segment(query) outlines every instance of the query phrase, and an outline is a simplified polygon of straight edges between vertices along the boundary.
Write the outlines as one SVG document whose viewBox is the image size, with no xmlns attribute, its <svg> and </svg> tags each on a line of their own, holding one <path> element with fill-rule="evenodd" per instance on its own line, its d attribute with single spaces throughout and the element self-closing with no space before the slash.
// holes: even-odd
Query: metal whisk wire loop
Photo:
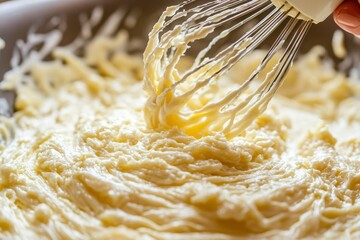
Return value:
<svg viewBox="0 0 360 240">
<path fill-rule="evenodd" d="M 265 110 L 271 98 L 280 86 L 293 61 L 313 21 L 299 20 L 300 12 L 294 17 L 289 16 L 290 12 L 294 13 L 295 9 L 283 7 L 276 8 L 269 0 L 211 0 L 203 3 L 199 0 L 188 0 L 177 6 L 171 7 L 165 12 L 149 36 L 150 40 L 144 55 L 146 75 L 145 81 L 149 96 L 147 114 L 151 115 L 148 124 L 156 128 L 169 128 L 175 125 L 183 129 L 186 133 L 196 136 L 201 136 L 214 132 L 221 132 L 230 138 L 238 135 L 260 114 Z M 249 76 L 233 84 L 229 92 L 218 91 L 221 86 L 221 82 L 228 72 L 261 46 L 269 42 L 272 36 L 273 40 L 262 60 Z M 190 61 L 185 69 L 181 66 Z M 192 61 L 188 56 L 193 56 Z M 256 22 L 258 18 L 262 19 Z"/>
</svg>

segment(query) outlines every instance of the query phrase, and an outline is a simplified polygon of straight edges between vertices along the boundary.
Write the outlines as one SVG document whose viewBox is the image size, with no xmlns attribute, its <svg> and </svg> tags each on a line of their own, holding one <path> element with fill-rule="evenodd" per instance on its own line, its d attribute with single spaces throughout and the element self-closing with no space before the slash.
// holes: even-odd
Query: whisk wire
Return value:
<svg viewBox="0 0 360 240">
<path fill-rule="evenodd" d="M 151 95 L 148 101 L 149 112 L 152 116 L 150 123 L 153 127 L 162 126 L 168 126 L 170 120 L 176 125 L 183 128 L 185 132 L 199 136 L 207 132 L 218 131 L 222 132 L 229 137 L 233 137 L 240 133 L 253 121 L 256 116 L 265 110 L 271 98 L 280 86 L 293 61 L 312 22 L 297 19 L 300 13 L 292 19 L 288 14 L 297 10 L 284 5 L 277 8 L 268 0 L 212 0 L 198 4 L 200 0 L 188 0 L 177 6 L 170 8 L 163 14 L 155 28 L 149 35 L 150 41 L 144 55 L 146 69 L 154 70 L 147 75 L 146 85 Z M 278 30 L 282 25 L 283 27 L 258 65 L 244 80 L 237 84 L 227 94 L 216 92 L 219 78 L 228 72 L 249 54 L 264 44 L 271 35 Z M 180 71 L 179 66 L 189 50 L 196 44 L 203 44 L 187 71 Z M 220 44 L 230 37 L 243 27 L 265 13 L 269 13 L 233 42 L 225 45 Z M 264 75 L 267 68 L 272 69 Z M 277 62 L 274 66 L 273 60 Z"/>
<path fill-rule="evenodd" d="M 234 52 L 236 55 L 231 57 L 226 64 L 228 65 L 224 68 L 223 68 L 205 80 L 209 81 L 217 75 L 221 75 L 225 73 L 233 67 L 237 63 L 242 59 L 250 52 L 260 45 L 266 37 L 281 23 L 280 19 L 287 15 L 283 13 L 276 9 L 264 19 L 250 30 L 250 31 L 241 38 L 237 44 L 238 45 L 242 44 L 246 39 L 256 31 L 258 32 L 253 36 L 256 40 L 241 50 L 232 52 L 227 49 L 223 52 L 230 54 Z M 229 94 L 223 99 L 217 102 L 211 104 L 202 109 L 195 111 L 197 114 L 203 111 L 207 111 L 212 108 L 217 107 L 219 103 L 223 102 L 227 102 L 231 103 L 245 90 L 249 84 L 260 72 L 265 65 L 261 64 L 257 71 L 236 90 Z M 216 61 L 220 61 L 221 57 L 216 55 L 215 59 L 220 59 Z M 221 110 L 225 109 L 221 107 L 220 112 L 225 114 L 225 112 Z M 262 28 L 262 32 L 257 30 Z M 198 84 L 195 88 L 200 86 Z M 233 45 L 230 49 L 234 47 Z"/>
<path fill-rule="evenodd" d="M 237 57 L 239 61 L 243 55 L 240 55 L 246 51 L 250 51 L 258 45 L 254 45 L 254 42 L 251 44 L 238 52 L 235 51 L 239 46 L 243 45 L 246 40 L 250 40 L 249 36 L 255 33 L 258 29 L 266 24 L 270 26 L 273 23 L 268 21 L 276 14 L 280 15 L 283 14 L 278 11 L 280 10 L 275 10 L 264 19 L 253 27 L 253 28 L 234 43 L 230 45 L 214 57 L 202 63 L 194 69 L 192 69 L 183 75 L 181 80 L 173 85 L 174 87 L 182 83 L 195 73 L 203 69 L 207 64 L 211 63 L 214 65 L 218 64 L 226 59 L 231 55 L 235 53 L 238 53 Z M 222 73 L 233 66 L 228 64 L 229 67 L 216 72 L 211 76 L 207 79 L 203 80 L 204 81 L 208 80 L 209 81 L 217 75 Z M 204 72 L 202 76 L 208 74 L 211 69 Z M 256 43 L 260 44 L 259 42 L 255 42 Z M 264 28 L 264 32 L 265 30 L 267 28 Z"/>
<path fill-rule="evenodd" d="M 254 109 L 255 110 L 261 113 L 265 110 L 269 102 L 276 91 L 280 86 L 284 79 L 284 77 L 288 71 L 301 45 L 301 44 L 305 37 L 313 22 L 310 21 L 303 22 L 299 25 L 301 25 L 297 30 L 288 46 L 278 64 L 280 67 L 270 85 L 268 84 L 266 91 L 262 91 L 261 95 L 256 98 L 255 105 L 249 104 L 250 108 L 241 108 L 245 112 L 242 119 L 250 119 L 249 115 L 253 114 Z M 228 136 L 235 136 L 238 132 L 250 123 L 243 121 L 240 118 L 236 123 L 234 120 L 235 116 L 232 120 L 232 126 L 236 126 L 231 129 L 230 130 L 228 126 Z M 270 82 L 265 80 L 265 84 Z M 297 20 L 293 22 L 298 22 Z"/>
<path fill-rule="evenodd" d="M 230 33 L 239 28 L 245 24 L 249 22 L 267 10 L 272 6 L 270 5 L 268 5 L 263 7 L 258 11 L 254 13 L 254 14 L 242 21 L 234 25 L 228 29 L 224 30 L 209 43 L 209 46 L 201 51 L 195 60 L 193 65 L 190 71 L 194 69 L 194 66 L 198 66 L 203 59 L 213 46 L 219 42 L 221 40 L 229 35 Z M 266 1 L 262 2 L 265 3 L 265 2 Z"/>
<path fill-rule="evenodd" d="M 186 29 L 184 35 L 190 35 L 196 29 L 213 29 L 227 23 L 235 20 L 242 17 L 247 14 L 253 11 L 263 5 L 267 0 L 258 1 L 260 0 L 253 0 L 249 2 L 245 0 L 246 1 L 237 1 L 241 3 L 243 2 L 247 3 L 240 5 L 242 11 L 232 9 L 231 11 L 236 13 L 230 16 L 221 12 L 219 16 L 212 16 L 213 19 L 208 19 L 189 28 L 188 25 L 196 19 L 190 18 L 181 25 L 179 29 Z M 243 21 L 239 24 L 237 24 L 230 28 L 222 32 L 217 39 L 219 40 L 227 36 L 231 32 L 236 29 L 253 19 L 268 8 L 262 10 Z M 209 47 L 205 48 L 201 55 L 206 55 L 210 49 L 216 42 L 213 42 L 214 44 L 210 44 Z M 188 42 L 194 41 L 198 39 L 188 37 Z M 169 43 L 168 39 L 163 39 L 163 43 Z M 214 19 L 218 18 L 221 17 L 221 21 L 214 21 Z M 208 31 L 207 35 L 211 33 L 212 31 Z M 166 47 L 164 46 L 158 46 L 161 47 Z M 200 14 L 203 15 L 204 13 Z"/>
<path fill-rule="evenodd" d="M 272 6 L 268 5 L 249 17 L 237 24 L 233 26 L 229 29 L 223 31 L 209 43 L 208 47 L 203 49 L 199 54 L 195 60 L 193 65 L 183 76 L 184 81 L 191 75 L 195 72 L 196 72 L 203 68 L 207 64 L 211 61 L 215 60 L 217 63 L 221 61 L 225 55 L 229 53 L 229 50 L 235 48 L 235 44 L 239 45 L 247 38 L 249 34 L 245 35 L 236 42 L 235 43 L 230 45 L 213 58 L 208 58 L 204 60 L 204 58 L 209 51 L 211 51 L 212 47 L 222 39 L 226 37 L 233 31 L 239 28 L 267 10 Z M 179 84 L 183 82 L 180 82 L 176 84 Z"/>
<path fill-rule="evenodd" d="M 276 78 L 277 81 L 275 81 L 277 86 L 273 89 L 277 89 L 278 87 L 281 83 L 282 82 L 278 80 L 282 80 L 285 78 L 283 78 L 286 73 L 290 67 L 296 55 L 300 48 L 301 44 L 305 38 L 306 35 L 310 28 L 312 23 L 311 21 L 306 21 L 308 22 L 302 22 L 300 27 L 296 32 L 293 37 L 288 47 L 285 51 L 284 58 L 285 60 L 281 59 L 280 62 L 284 62 L 284 63 L 281 70 L 279 74 Z M 271 89 L 275 86 L 270 86 Z"/>
<path fill-rule="evenodd" d="M 186 52 L 187 48 L 179 48 L 179 46 L 176 50 L 176 57 L 169 56 L 163 55 L 164 59 L 163 60 L 164 64 L 163 65 L 165 70 L 164 73 L 165 79 L 174 84 L 171 88 L 169 88 L 163 92 L 163 95 L 167 95 L 168 91 L 173 90 L 178 85 L 184 82 L 192 75 L 196 73 L 208 64 L 208 62 L 205 62 L 196 68 L 182 76 L 182 80 L 178 81 L 173 81 L 172 75 L 173 71 L 168 71 L 165 69 L 172 69 L 177 64 L 181 57 Z M 188 29 L 183 25 L 188 23 L 183 23 L 182 25 L 175 27 L 173 31 L 170 31 L 163 37 L 162 41 L 165 45 L 160 45 L 158 49 L 162 49 L 164 51 L 168 51 L 166 50 L 174 47 L 170 44 L 172 37 L 178 35 L 183 29 Z M 250 1 L 251 4 L 247 4 L 243 6 L 245 10 L 251 9 L 254 10 L 254 3 L 256 7 L 259 7 L 259 1 Z M 188 30 L 183 34 L 188 36 L 186 40 L 185 39 L 186 44 L 196 40 L 200 37 L 196 36 L 191 36 Z M 169 84 L 163 83 L 159 85 L 161 86 L 161 89 L 167 88 Z M 224 59 L 219 56 L 215 57 L 220 60 L 215 63 L 213 63 L 214 67 L 221 60 L 224 61 Z M 251 19 L 247 19 L 240 24 L 242 25 L 246 23 L 255 17 L 251 15 Z M 202 38 L 206 37 L 210 33 L 214 27 L 209 28 L 209 30 Z M 186 102 L 184 98 L 187 96 L 183 96 L 183 101 L 180 102 Z M 187 97 L 193 93 L 188 92 Z M 203 74 L 208 74 L 210 71 L 207 71 Z M 206 85 L 206 81 L 200 84 Z M 242 11 L 240 16 L 245 15 Z M 246 36 L 245 36 L 239 40 L 242 41 Z M 166 60 L 170 57 L 171 61 Z M 202 27 L 203 31 L 207 29 Z M 260 1 L 263 3 L 266 1 Z M 173 56 L 173 53 L 169 54 Z M 223 51 L 224 54 L 226 51 Z"/>
</svg>

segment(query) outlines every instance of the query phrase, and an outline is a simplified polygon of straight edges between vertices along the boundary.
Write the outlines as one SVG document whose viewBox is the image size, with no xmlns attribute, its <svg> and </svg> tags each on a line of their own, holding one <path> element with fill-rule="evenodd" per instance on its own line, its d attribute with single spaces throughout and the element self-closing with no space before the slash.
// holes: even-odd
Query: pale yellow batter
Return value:
<svg viewBox="0 0 360 240">
<path fill-rule="evenodd" d="M 127 54 L 124 50 L 127 43 L 126 34 L 121 33 L 115 37 L 98 38 L 88 44 L 85 58 L 77 57 L 66 49 L 57 48 L 54 52 L 55 60 L 48 63 L 34 59 L 28 67 L 30 75 L 26 76 L 21 68 L 10 73 L 0 87 L 18 89 L 17 112 L 12 120 L 0 119 L 0 133 L 5 140 L 0 148 L 0 239 L 207 239 L 356 239 L 360 237 L 360 79 L 349 79 L 333 70 L 329 64 L 320 60 L 324 50 L 318 47 L 299 59 L 288 75 L 287 79 L 268 109 L 242 134 L 230 140 L 219 134 L 195 138 L 184 134 L 181 129 L 153 130 L 146 127 L 143 109 L 146 99 L 142 89 L 142 57 Z M 265 53 L 255 52 L 245 61 L 236 66 L 228 75 L 229 81 L 247 74 L 258 62 Z M 226 91 L 226 87 L 218 91 Z"/>
</svg>

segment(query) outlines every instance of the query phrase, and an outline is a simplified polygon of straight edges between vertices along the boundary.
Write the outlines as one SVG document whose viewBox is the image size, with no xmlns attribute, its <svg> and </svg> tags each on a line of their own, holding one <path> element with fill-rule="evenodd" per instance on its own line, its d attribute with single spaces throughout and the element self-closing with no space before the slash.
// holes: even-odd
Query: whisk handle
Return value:
<svg viewBox="0 0 360 240">
<path fill-rule="evenodd" d="M 327 17 L 331 15 L 332 13 L 340 3 L 344 1 L 342 0 L 286 0 L 286 1 L 304 15 L 310 18 L 316 23 L 318 23 L 324 21 Z"/>
</svg>

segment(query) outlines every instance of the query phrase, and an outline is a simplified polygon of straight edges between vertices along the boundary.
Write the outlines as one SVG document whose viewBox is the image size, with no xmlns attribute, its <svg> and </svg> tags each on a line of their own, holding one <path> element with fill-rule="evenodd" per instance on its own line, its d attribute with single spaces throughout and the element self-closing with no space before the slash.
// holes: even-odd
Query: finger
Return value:
<svg viewBox="0 0 360 240">
<path fill-rule="evenodd" d="M 337 24 L 346 31 L 358 36 L 360 36 L 360 6 L 357 0 L 345 0 L 334 12 L 334 19 Z"/>
</svg>

